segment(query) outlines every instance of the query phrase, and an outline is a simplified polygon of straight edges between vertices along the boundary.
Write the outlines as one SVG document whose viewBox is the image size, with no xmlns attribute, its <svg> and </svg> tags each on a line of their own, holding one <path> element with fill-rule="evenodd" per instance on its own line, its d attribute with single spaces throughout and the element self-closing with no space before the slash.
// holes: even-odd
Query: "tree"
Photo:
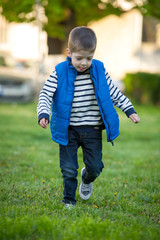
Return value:
<svg viewBox="0 0 160 240">
<path fill-rule="evenodd" d="M 48 36 L 52 37 L 57 38 L 64 42 L 68 38 L 68 34 L 72 28 L 78 25 L 85 25 L 89 22 L 93 20 L 97 20 L 111 14 L 119 15 L 134 8 L 139 9 L 143 14 L 147 14 L 152 15 L 160 19 L 160 0 L 13 0 L 0 0 L 0 6 L 2 7 L 1 14 L 6 17 L 7 20 L 11 22 L 29 22 L 37 20 L 40 16 L 41 20 L 44 29 L 48 34 Z"/>
</svg>

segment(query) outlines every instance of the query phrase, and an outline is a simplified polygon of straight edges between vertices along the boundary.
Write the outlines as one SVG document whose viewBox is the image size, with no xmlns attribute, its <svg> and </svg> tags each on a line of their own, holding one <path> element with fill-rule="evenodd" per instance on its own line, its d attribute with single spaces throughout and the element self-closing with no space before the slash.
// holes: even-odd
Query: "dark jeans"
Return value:
<svg viewBox="0 0 160 240">
<path fill-rule="evenodd" d="M 60 145 L 60 164 L 61 170 L 63 177 L 63 183 L 64 189 L 63 193 L 64 197 L 63 202 L 68 203 L 76 204 L 75 195 L 77 187 L 77 177 L 78 171 L 76 170 L 80 167 L 78 165 L 77 152 L 78 149 L 81 145 L 83 152 L 83 161 L 85 165 L 85 170 L 84 174 L 82 178 L 83 178 L 84 183 L 88 184 L 93 181 L 98 177 L 102 170 L 104 166 L 102 160 L 102 131 L 100 127 L 86 126 L 70 126 L 68 130 L 68 137 L 69 141 L 67 146 Z"/>
</svg>

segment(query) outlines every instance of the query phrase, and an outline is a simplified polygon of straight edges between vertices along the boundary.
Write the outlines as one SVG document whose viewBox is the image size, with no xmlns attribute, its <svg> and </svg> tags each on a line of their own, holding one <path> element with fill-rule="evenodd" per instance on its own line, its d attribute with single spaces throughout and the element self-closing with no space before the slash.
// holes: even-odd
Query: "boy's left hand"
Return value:
<svg viewBox="0 0 160 240">
<path fill-rule="evenodd" d="M 129 116 L 129 118 L 133 121 L 131 122 L 138 123 L 140 122 L 140 119 L 136 113 L 134 113 Z"/>
</svg>

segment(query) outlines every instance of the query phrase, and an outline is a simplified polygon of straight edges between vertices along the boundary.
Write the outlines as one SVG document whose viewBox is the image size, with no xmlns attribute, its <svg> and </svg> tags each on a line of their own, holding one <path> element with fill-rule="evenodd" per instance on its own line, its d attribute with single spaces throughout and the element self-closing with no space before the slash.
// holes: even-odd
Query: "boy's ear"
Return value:
<svg viewBox="0 0 160 240">
<path fill-rule="evenodd" d="M 66 49 L 67 56 L 71 58 L 71 53 L 69 48 Z"/>
</svg>

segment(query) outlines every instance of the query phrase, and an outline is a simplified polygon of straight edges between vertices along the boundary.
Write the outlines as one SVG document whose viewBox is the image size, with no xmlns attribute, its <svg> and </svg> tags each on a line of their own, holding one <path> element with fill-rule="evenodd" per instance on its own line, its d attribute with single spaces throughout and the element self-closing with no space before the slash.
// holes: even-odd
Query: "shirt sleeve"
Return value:
<svg viewBox="0 0 160 240">
<path fill-rule="evenodd" d="M 37 108 L 38 121 L 42 118 L 47 118 L 49 121 L 49 117 L 51 113 L 51 107 L 53 99 L 54 94 L 56 91 L 57 87 L 57 83 L 58 79 L 57 80 L 57 75 L 56 71 L 53 71 L 51 75 L 49 77 L 40 93 Z"/>
<path fill-rule="evenodd" d="M 113 103 L 113 105 L 121 109 L 127 116 L 128 118 L 131 114 L 136 113 L 133 106 L 131 102 L 126 96 L 122 94 L 120 90 L 115 86 L 107 71 L 106 70 L 105 74 L 109 88 L 110 94 L 111 99 Z"/>
</svg>

